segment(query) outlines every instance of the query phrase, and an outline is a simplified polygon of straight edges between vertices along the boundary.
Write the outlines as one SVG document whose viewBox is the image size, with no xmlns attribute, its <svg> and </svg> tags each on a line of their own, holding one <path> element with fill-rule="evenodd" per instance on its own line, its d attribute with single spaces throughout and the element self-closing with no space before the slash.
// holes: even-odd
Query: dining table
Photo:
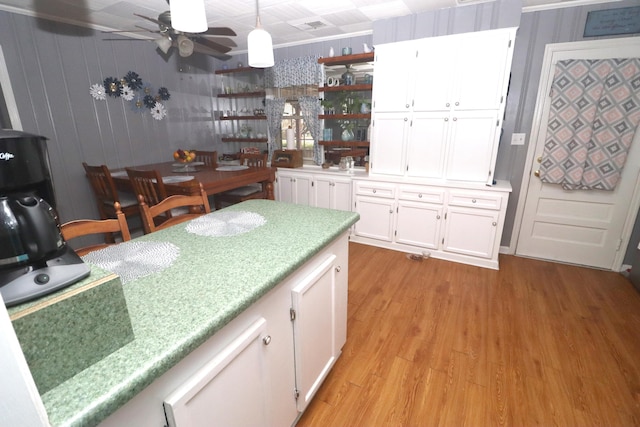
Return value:
<svg viewBox="0 0 640 427">
<path fill-rule="evenodd" d="M 201 183 L 208 196 L 256 183 L 262 184 L 268 199 L 275 200 L 274 193 L 274 187 L 276 168 L 270 167 L 251 167 L 233 163 L 208 166 L 201 162 L 182 163 L 170 161 L 166 162 L 129 166 L 129 168 L 143 170 L 158 170 L 162 178 L 168 195 L 180 194 L 193 195 L 199 194 L 199 186 L 184 185 L 194 178 Z M 111 170 L 111 174 L 115 185 L 121 191 L 132 192 L 132 187 L 125 168 Z"/>
</svg>

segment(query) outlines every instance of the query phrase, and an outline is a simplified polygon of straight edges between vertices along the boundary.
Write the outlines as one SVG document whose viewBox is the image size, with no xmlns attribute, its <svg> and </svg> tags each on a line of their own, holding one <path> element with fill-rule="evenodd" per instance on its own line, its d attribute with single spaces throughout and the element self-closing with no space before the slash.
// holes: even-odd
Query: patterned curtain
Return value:
<svg viewBox="0 0 640 427">
<path fill-rule="evenodd" d="M 584 60 L 568 60 L 557 62 L 552 86 L 549 119 L 544 151 L 540 169 L 540 178 L 542 182 L 562 185 L 566 190 L 587 189 L 614 190 L 618 182 L 637 126 L 640 120 L 640 58 Z"/>
<path fill-rule="evenodd" d="M 267 98 L 265 101 L 265 113 L 267 117 L 267 123 L 269 136 L 268 151 L 268 160 L 270 161 L 273 153 L 275 149 L 281 149 L 282 140 L 281 137 L 281 124 L 285 103 L 285 99 L 281 98 Z"/>
<path fill-rule="evenodd" d="M 310 85 L 318 86 L 323 80 L 324 67 L 318 63 L 319 56 L 317 55 L 282 60 L 275 63 L 273 67 L 265 69 L 265 87 L 274 88 L 281 88 Z"/>
<path fill-rule="evenodd" d="M 321 165 L 321 146 L 316 142 L 320 140 L 321 131 L 321 121 L 318 117 L 321 112 L 321 106 L 320 101 L 316 95 L 316 97 L 306 96 L 300 96 L 298 99 L 302 112 L 303 119 L 307 126 L 315 143 L 314 144 L 314 148 L 313 157 L 314 161 L 317 165 Z"/>
</svg>

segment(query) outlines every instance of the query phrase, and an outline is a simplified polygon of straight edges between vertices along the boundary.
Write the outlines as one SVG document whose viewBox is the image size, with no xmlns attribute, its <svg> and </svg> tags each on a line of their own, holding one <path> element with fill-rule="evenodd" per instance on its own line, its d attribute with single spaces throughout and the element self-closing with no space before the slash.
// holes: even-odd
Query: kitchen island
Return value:
<svg viewBox="0 0 640 427">
<path fill-rule="evenodd" d="M 132 425 L 180 425 L 191 415 L 220 420 L 227 416 L 254 416 L 245 420 L 265 425 L 291 425 L 295 422 L 333 364 L 346 339 L 346 301 L 348 270 L 348 230 L 358 219 L 357 213 L 306 207 L 265 200 L 252 200 L 204 216 L 214 218 L 235 213 L 254 215 L 251 226 L 239 232 L 232 219 L 227 220 L 219 235 L 197 234 L 188 222 L 132 240 L 134 244 L 168 243 L 178 250 L 160 271 L 122 283 L 134 337 L 132 341 L 41 396 L 52 426 Z M 198 403 L 195 398 L 188 402 L 194 408 L 186 410 L 185 395 L 212 393 L 214 399 Z M 68 346 L 82 346 L 82 336 Z M 229 384 L 220 372 L 232 375 Z M 235 378 L 233 372 L 240 372 L 244 378 Z"/>
</svg>

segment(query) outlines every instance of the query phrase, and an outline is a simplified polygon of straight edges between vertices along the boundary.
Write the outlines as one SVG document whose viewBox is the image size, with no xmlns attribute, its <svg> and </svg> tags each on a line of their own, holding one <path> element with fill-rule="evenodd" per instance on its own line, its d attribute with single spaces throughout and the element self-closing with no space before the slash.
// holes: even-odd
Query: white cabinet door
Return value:
<svg viewBox="0 0 640 427">
<path fill-rule="evenodd" d="M 324 175 L 315 175 L 313 184 L 314 188 L 314 206 L 318 207 L 349 211 L 351 210 L 351 196 L 352 192 L 350 179 Z"/>
<path fill-rule="evenodd" d="M 398 205 L 396 219 L 396 225 L 395 242 L 432 249 L 438 249 L 440 237 L 440 229 L 443 207 L 440 205 L 435 205 L 427 203 L 421 203 L 399 200 Z"/>
<path fill-rule="evenodd" d="M 405 171 L 405 151 L 404 147 L 409 129 L 409 113 L 375 113 L 373 119 L 372 144 L 370 148 L 371 156 L 370 169 L 372 173 L 387 175 L 403 175 Z"/>
<path fill-rule="evenodd" d="M 209 427 L 213 425 L 228 426 L 243 426 L 272 425 L 270 413 L 270 379 L 267 361 L 267 327 L 265 318 L 261 318 L 255 322 L 175 391 L 165 399 L 164 404 L 169 427 Z"/>
<path fill-rule="evenodd" d="M 445 174 L 446 179 L 481 182 L 491 182 L 493 175 L 493 169 L 492 159 L 497 140 L 499 125 L 498 111 L 492 110 L 479 110 L 477 111 L 457 111 L 452 113 L 448 144 L 447 162 Z"/>
<path fill-rule="evenodd" d="M 412 107 L 414 111 L 450 111 L 452 103 L 454 79 L 458 46 L 454 41 L 454 36 L 421 39 L 417 45 L 418 53 L 416 64 L 419 71 L 412 85 L 413 91 Z"/>
<path fill-rule="evenodd" d="M 395 199 L 389 199 L 376 197 L 360 196 L 356 196 L 355 209 L 360 215 L 360 219 L 354 226 L 354 233 L 360 236 L 387 241 L 392 241 L 393 212 L 395 203 Z"/>
<path fill-rule="evenodd" d="M 280 201 L 308 206 L 311 206 L 312 174 L 307 174 L 278 170 L 278 184 Z"/>
<path fill-rule="evenodd" d="M 456 59 L 455 90 L 451 100 L 453 109 L 463 110 L 500 109 L 502 98 L 506 92 L 506 85 L 509 75 L 508 67 L 511 56 L 510 40 L 513 36 L 513 29 L 500 29 L 471 33 L 457 36 Z"/>
<path fill-rule="evenodd" d="M 416 49 L 414 41 L 405 41 L 396 43 L 376 45 L 374 68 L 375 76 L 372 95 L 373 109 L 380 112 L 409 112 L 412 95 L 408 82 L 412 81 L 416 69 L 414 65 L 416 61 Z"/>
<path fill-rule="evenodd" d="M 446 213 L 444 240 L 442 250 L 476 257 L 489 258 L 493 257 L 494 248 L 499 222 L 499 212 L 490 210 L 455 207 L 449 206 Z"/>
<path fill-rule="evenodd" d="M 297 408 L 301 413 L 305 409 L 333 365 L 340 351 L 336 343 L 335 294 L 336 279 L 335 262 L 337 258 L 334 253 L 326 259 L 308 276 L 292 289 L 292 301 L 295 318 L 293 322 L 296 382 L 296 389 L 298 393 Z"/>
<path fill-rule="evenodd" d="M 451 124 L 448 110 L 441 112 L 415 112 L 411 121 L 406 155 L 407 161 L 406 174 L 411 177 L 442 178 L 444 173 L 444 169 L 449 125 Z"/>
</svg>

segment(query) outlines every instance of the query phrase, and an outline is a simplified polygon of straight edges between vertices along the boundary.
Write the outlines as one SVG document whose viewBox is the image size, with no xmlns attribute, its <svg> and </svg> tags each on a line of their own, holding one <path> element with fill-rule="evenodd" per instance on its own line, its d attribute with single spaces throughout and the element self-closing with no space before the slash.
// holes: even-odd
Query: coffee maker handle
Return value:
<svg viewBox="0 0 640 427">
<path fill-rule="evenodd" d="M 22 229 L 22 242 L 30 261 L 37 261 L 42 259 L 61 248 L 64 244 L 56 218 L 52 208 L 43 200 L 32 196 L 21 197 L 18 203 L 21 208 L 21 212 L 16 215 Z"/>
</svg>

